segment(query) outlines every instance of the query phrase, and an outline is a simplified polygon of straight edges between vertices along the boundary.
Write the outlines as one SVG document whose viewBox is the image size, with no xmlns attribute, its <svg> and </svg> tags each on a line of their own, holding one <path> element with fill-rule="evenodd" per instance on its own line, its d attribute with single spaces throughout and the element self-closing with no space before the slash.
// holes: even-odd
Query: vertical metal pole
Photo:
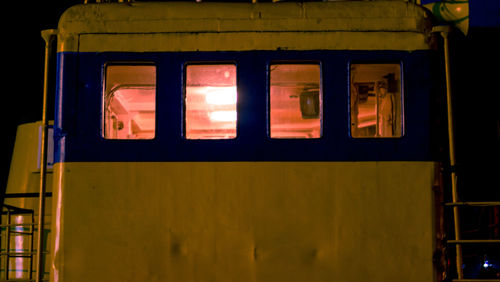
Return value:
<svg viewBox="0 0 500 282">
<path fill-rule="evenodd" d="M 11 220 L 11 216 L 9 208 L 7 211 L 7 215 L 6 238 L 6 245 L 5 250 L 6 254 L 5 259 L 5 268 L 4 279 L 7 280 L 9 279 L 8 275 L 9 271 L 9 262 L 10 258 L 9 254 L 10 250 L 10 236 Z"/>
<path fill-rule="evenodd" d="M 31 214 L 30 234 L 30 238 L 31 238 L 30 242 L 30 246 L 29 250 L 30 254 L 29 276 L 29 279 L 32 280 L 33 276 L 33 246 L 34 242 L 33 241 L 35 225 L 34 210 Z"/>
<path fill-rule="evenodd" d="M 447 103 L 448 134 L 449 140 L 449 151 L 451 171 L 452 197 L 452 202 L 455 203 L 459 202 L 457 187 L 457 177 L 455 169 L 456 162 L 455 155 L 454 130 L 453 117 L 453 111 L 451 93 L 450 65 L 448 36 L 451 29 L 449 26 L 434 27 L 434 31 L 440 32 L 440 33 L 444 40 L 445 69 L 446 81 Z M 456 243 L 456 259 L 458 279 L 463 279 L 462 258 L 462 247 L 460 243 Z M 455 204 L 453 208 L 454 222 L 454 226 L 455 240 L 461 240 L 460 229 L 459 207 Z"/>
<path fill-rule="evenodd" d="M 42 129 L 40 175 L 39 209 L 38 216 L 37 260 L 37 273 L 36 282 L 41 282 L 43 279 L 44 268 L 43 261 L 43 246 L 45 203 L 46 177 L 47 144 L 47 126 L 48 128 L 47 114 L 48 81 L 51 44 L 52 40 L 57 31 L 53 30 L 44 30 L 41 34 L 45 42 L 45 51 L 44 74 L 43 102 L 42 117 Z"/>
</svg>

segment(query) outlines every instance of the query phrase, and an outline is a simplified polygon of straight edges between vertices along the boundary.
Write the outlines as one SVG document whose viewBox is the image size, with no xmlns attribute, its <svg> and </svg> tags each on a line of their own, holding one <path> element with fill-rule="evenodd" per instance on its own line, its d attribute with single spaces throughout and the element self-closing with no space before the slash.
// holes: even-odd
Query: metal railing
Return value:
<svg viewBox="0 0 500 282">
<path fill-rule="evenodd" d="M 7 224 L 1 224 L 0 227 L 0 245 L 4 251 L 0 251 L 0 257 L 4 258 L 3 264 L 0 268 L 4 270 L 3 276 L 1 281 L 21 281 L 19 278 L 11 279 L 9 275 L 11 271 L 10 264 L 11 258 L 25 258 L 29 259 L 28 273 L 29 279 L 25 281 L 31 281 L 33 278 L 33 257 L 37 252 L 33 250 L 33 239 L 35 231 L 35 215 L 34 210 L 20 208 L 4 204 L 2 210 L 2 216 L 6 215 Z M 29 246 L 27 251 L 15 249 L 11 250 L 12 237 L 16 237 L 18 236 L 28 237 L 27 239 Z M 31 218 L 31 222 L 13 223 L 12 216 L 27 216 Z M 28 227 L 28 231 L 23 230 Z"/>
<path fill-rule="evenodd" d="M 442 36 L 444 43 L 445 71 L 446 83 L 447 112 L 448 126 L 449 155 L 451 171 L 451 183 L 452 203 L 445 203 L 445 206 L 452 207 L 453 209 L 453 222 L 455 237 L 453 240 L 447 240 L 446 243 L 455 245 L 456 253 L 456 270 L 458 278 L 451 281 L 500 281 L 500 279 L 465 279 L 463 273 L 462 267 L 463 263 L 462 244 L 496 244 L 500 243 L 500 240 L 492 239 L 461 239 L 460 222 L 460 213 L 459 208 L 466 206 L 500 206 L 500 202 L 489 201 L 481 202 L 467 202 L 459 200 L 457 187 L 458 179 L 455 169 L 456 163 L 453 116 L 452 97 L 451 87 L 450 68 L 449 43 L 449 35 L 452 30 L 451 26 L 437 26 L 433 28 L 433 32 L 438 33 Z"/>
</svg>

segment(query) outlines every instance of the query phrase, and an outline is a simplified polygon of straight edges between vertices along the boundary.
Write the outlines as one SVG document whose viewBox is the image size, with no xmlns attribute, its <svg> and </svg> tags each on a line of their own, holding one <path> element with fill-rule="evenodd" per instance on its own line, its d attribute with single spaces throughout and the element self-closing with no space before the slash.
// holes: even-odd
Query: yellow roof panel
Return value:
<svg viewBox="0 0 500 282">
<path fill-rule="evenodd" d="M 159 51 L 163 45 L 169 45 L 168 50 L 183 50 L 183 46 L 167 44 L 172 37 L 185 37 L 194 42 L 200 34 L 207 34 L 217 42 L 217 34 L 228 36 L 242 37 L 240 33 L 249 34 L 263 34 L 262 38 L 256 36 L 253 41 L 262 42 L 261 47 L 253 45 L 253 49 L 267 49 L 274 45 L 264 41 L 280 33 L 287 33 L 298 38 L 298 41 L 309 40 L 312 32 L 335 34 L 331 39 L 344 41 L 344 44 L 334 44 L 341 49 L 349 49 L 350 33 L 365 33 L 371 38 L 367 33 L 405 33 L 414 35 L 411 41 L 405 49 L 428 49 L 426 40 L 430 27 L 430 22 L 427 12 L 419 6 L 407 2 L 393 1 L 344 1 L 340 2 L 317 2 L 295 3 L 290 2 L 274 3 L 241 3 L 187 2 L 91 4 L 74 6 L 66 11 L 60 19 L 58 30 L 59 36 L 59 51 Z M 147 36 L 156 35 L 151 50 L 143 44 L 138 45 L 134 42 L 121 42 L 129 47 L 102 44 L 95 40 L 101 40 L 105 34 L 122 35 L 135 35 L 130 38 L 136 40 L 141 34 Z M 83 43 L 87 49 L 82 50 L 79 46 L 80 35 L 86 35 L 86 40 L 96 41 Z M 282 49 L 302 49 L 303 47 L 285 44 Z M 225 48 L 229 50 L 242 50 L 238 48 L 224 42 Z M 367 42 L 366 47 L 361 46 L 362 49 L 381 45 Z M 195 50 L 206 50 L 210 45 L 201 45 Z M 324 41 L 330 40 L 328 35 L 320 40 Z M 310 48 L 318 49 L 319 42 Z M 346 39 L 338 37 L 343 34 L 347 35 Z M 327 44 L 324 49 L 334 48 Z M 89 35 L 99 34 L 95 39 Z M 420 42 L 412 47 L 416 41 Z M 394 40 L 398 40 L 397 34 Z M 220 42 L 213 45 L 221 45 Z"/>
</svg>

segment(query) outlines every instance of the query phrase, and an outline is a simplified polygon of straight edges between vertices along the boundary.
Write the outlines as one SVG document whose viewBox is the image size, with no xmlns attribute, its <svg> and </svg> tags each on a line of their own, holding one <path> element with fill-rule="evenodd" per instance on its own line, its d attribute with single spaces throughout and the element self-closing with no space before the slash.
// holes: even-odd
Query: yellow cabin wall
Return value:
<svg viewBox="0 0 500 282">
<path fill-rule="evenodd" d="M 41 128 L 41 122 L 25 123 L 18 126 L 16 136 L 8 178 L 6 193 L 38 193 L 39 191 L 40 180 L 39 157 L 39 152 Z M 47 183 L 52 183 L 52 169 L 48 168 Z M 51 192 L 52 185 L 47 185 L 48 192 Z"/>
<path fill-rule="evenodd" d="M 435 180 L 435 163 L 429 162 L 219 162 L 115 163 L 70 163 L 56 164 L 55 171 L 53 216 L 54 259 L 52 281 L 334 281 L 434 281 L 435 277 L 432 262 L 435 238 L 432 188 Z"/>
<path fill-rule="evenodd" d="M 46 203 L 52 210 L 46 222 L 52 223 L 49 242 L 50 281 L 360 281 L 434 281 L 436 276 L 432 263 L 435 242 L 433 186 L 435 180 L 436 162 L 162 162 L 140 163 L 103 162 L 97 163 L 71 162 L 56 164 L 47 182 L 53 182 L 53 198 Z M 431 49 L 430 22 L 424 9 L 410 3 L 391 1 L 335 1 L 335 2 L 239 4 L 229 6 L 221 3 L 147 3 L 78 5 L 65 12 L 58 25 L 58 52 L 149 52 L 283 50 L 422 50 Z M 18 142 L 26 142 L 16 147 L 7 192 L 38 192 L 39 174 L 32 166 L 30 158 L 37 155 L 30 133 L 19 133 Z M 36 199 L 5 201 L 20 207 L 38 209 Z"/>
</svg>

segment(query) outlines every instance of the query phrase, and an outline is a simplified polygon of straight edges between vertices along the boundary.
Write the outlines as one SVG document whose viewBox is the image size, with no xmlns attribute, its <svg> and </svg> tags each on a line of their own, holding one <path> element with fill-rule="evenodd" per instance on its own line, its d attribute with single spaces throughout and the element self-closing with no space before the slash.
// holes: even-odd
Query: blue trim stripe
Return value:
<svg viewBox="0 0 500 282">
<path fill-rule="evenodd" d="M 58 53 L 58 65 L 55 125 L 55 162 L 152 161 L 401 161 L 427 161 L 436 159 L 435 148 L 431 134 L 430 106 L 433 88 L 433 71 L 439 69 L 434 66 L 433 51 L 249 51 L 243 52 L 123 53 Z M 157 68 L 157 128 L 155 140 L 105 140 L 100 136 L 101 116 L 102 74 L 104 65 L 110 62 L 153 62 Z M 183 95 L 183 69 L 187 62 L 229 62 L 237 64 L 238 110 L 237 138 L 229 140 L 186 140 L 182 137 Z M 323 137 L 319 139 L 269 139 L 267 131 L 268 65 L 273 62 L 321 62 L 323 89 Z M 405 128 L 405 134 L 402 138 L 386 139 L 354 139 L 349 136 L 349 84 L 348 69 L 351 62 L 379 63 L 384 62 L 399 62 L 403 65 Z"/>
</svg>

